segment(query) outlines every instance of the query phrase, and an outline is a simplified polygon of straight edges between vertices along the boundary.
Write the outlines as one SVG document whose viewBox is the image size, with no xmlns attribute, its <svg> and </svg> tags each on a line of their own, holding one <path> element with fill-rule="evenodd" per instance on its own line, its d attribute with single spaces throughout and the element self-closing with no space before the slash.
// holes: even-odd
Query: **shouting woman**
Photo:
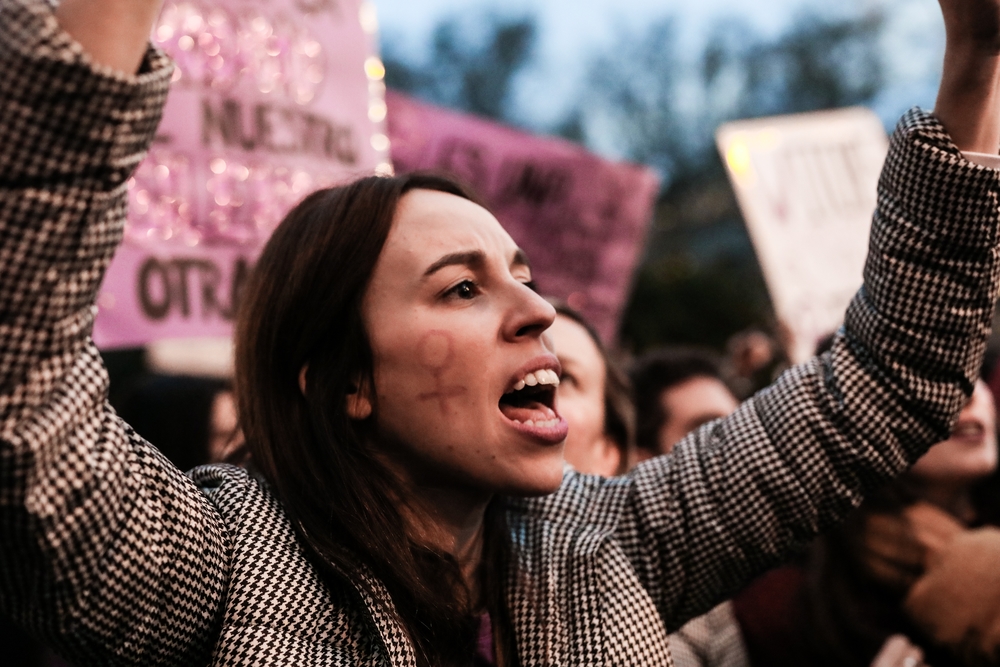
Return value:
<svg viewBox="0 0 1000 667">
<path fill-rule="evenodd" d="M 623 477 L 605 479 L 572 473 L 562 463 L 566 426 L 553 399 L 561 368 L 544 335 L 555 310 L 532 290 L 530 264 L 492 215 L 457 184 L 433 177 L 370 178 L 312 194 L 286 217 L 265 249 L 246 293 L 238 327 L 236 388 L 241 425 L 259 477 L 232 466 L 209 466 L 183 475 L 121 421 L 105 403 L 107 377 L 90 337 L 96 290 L 122 233 L 128 179 L 153 137 L 172 72 L 168 60 L 146 44 L 158 8 L 156 0 L 64 0 L 54 12 L 44 0 L 0 0 L 0 520 L 0 609 L 79 665 L 660 665 L 670 663 L 666 635 L 845 514 L 871 489 L 902 471 L 932 443 L 942 440 L 972 389 L 997 293 L 998 174 L 962 152 L 997 153 L 1000 0 L 942 0 L 948 41 L 941 92 L 934 115 L 914 109 L 898 125 L 883 174 L 864 281 L 830 353 L 792 370 L 725 419 L 706 425 L 677 445 L 672 456 L 653 459 Z"/>
</svg>

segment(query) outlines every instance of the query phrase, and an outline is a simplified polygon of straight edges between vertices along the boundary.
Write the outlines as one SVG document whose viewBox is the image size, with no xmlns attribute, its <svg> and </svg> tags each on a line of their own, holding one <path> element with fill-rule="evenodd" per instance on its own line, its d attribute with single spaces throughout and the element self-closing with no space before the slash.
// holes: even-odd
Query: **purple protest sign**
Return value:
<svg viewBox="0 0 1000 667">
<path fill-rule="evenodd" d="M 178 67 L 154 147 L 129 183 L 130 213 L 124 242 L 111 265 L 101 289 L 94 339 L 101 348 L 140 345 L 156 339 L 230 335 L 235 301 L 243 279 L 275 225 L 293 204 L 316 188 L 379 171 L 390 171 L 385 130 L 384 67 L 375 54 L 376 11 L 368 0 L 168 0 L 151 39 L 175 59 Z"/>
<path fill-rule="evenodd" d="M 604 160 L 567 141 L 530 135 L 491 122 L 428 105 L 391 91 L 387 95 L 392 158 L 398 173 L 429 168 L 449 172 L 474 187 L 510 234 L 531 258 L 533 277 L 544 294 L 564 299 L 587 316 L 606 341 L 614 338 L 658 189 L 658 177 L 648 168 Z"/>
</svg>

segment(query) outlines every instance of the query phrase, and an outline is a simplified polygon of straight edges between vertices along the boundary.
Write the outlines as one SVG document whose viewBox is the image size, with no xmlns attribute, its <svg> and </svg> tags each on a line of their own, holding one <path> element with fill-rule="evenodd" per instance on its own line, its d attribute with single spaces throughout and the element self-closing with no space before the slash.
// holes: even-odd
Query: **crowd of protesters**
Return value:
<svg viewBox="0 0 1000 667">
<path fill-rule="evenodd" d="M 993 664 L 991 657 L 1000 644 L 1000 599 L 979 594 L 977 587 L 1000 577 L 991 573 L 1000 555 L 1000 531 L 975 529 L 1000 525 L 1000 477 L 997 466 L 997 420 L 990 379 L 1000 380 L 991 354 L 971 397 L 955 423 L 952 438 L 933 447 L 907 473 L 869 498 L 846 522 L 815 541 L 786 564 L 764 574 L 726 602 L 682 627 L 671 638 L 672 661 L 679 667 L 788 667 L 822 665 L 855 667 L 907 665 L 907 656 L 921 655 L 928 665 L 954 667 Z M 584 316 L 555 299 L 557 316 L 549 331 L 562 369 L 556 404 L 570 426 L 565 446 L 566 462 L 581 472 L 609 477 L 622 474 L 642 460 L 668 453 L 688 432 L 734 411 L 739 393 L 763 390 L 769 377 L 759 375 L 762 367 L 778 373 L 787 362 L 770 354 L 757 354 L 758 362 L 748 369 L 740 340 L 752 335 L 757 345 L 776 352 L 779 346 L 759 330 L 736 335 L 724 358 L 707 349 L 672 347 L 657 348 L 633 359 L 613 356 Z M 116 407 L 120 415 L 181 469 L 241 459 L 241 443 L 228 379 L 144 372 L 121 380 L 126 389 L 117 393 Z M 12 667 L 59 667 L 67 664 L 5 622 L 0 631 Z M 820 344 L 819 354 L 829 348 L 832 335 Z M 958 569 L 946 563 L 961 558 Z"/>
<path fill-rule="evenodd" d="M 125 181 L 151 143 L 172 75 L 166 58 L 146 44 L 159 3 L 145 0 L 0 0 L 0 305 L 0 619 L 25 649 L 25 664 L 304 665 L 380 664 L 432 667 L 605 664 L 725 667 L 807 665 L 902 667 L 997 664 L 1000 650 L 1000 501 L 993 357 L 985 355 L 1000 277 L 1000 176 L 980 154 L 995 155 L 1000 142 L 1000 1 L 941 0 L 949 44 L 935 116 L 915 109 L 902 119 L 886 162 L 864 287 L 815 359 L 788 369 L 776 345 L 758 331 L 738 336 L 721 359 L 697 349 L 656 349 L 631 360 L 619 357 L 577 311 L 535 292 L 528 259 L 464 185 L 437 174 L 371 177 L 309 195 L 288 214 L 266 247 L 248 283 L 237 323 L 233 380 L 159 376 L 140 377 L 108 404 L 106 370 L 90 337 L 96 289 L 122 231 Z"/>
<path fill-rule="evenodd" d="M 981 593 L 978 584 L 1000 580 L 993 572 L 1000 554 L 1000 530 L 985 528 L 1000 525 L 1000 478 L 998 467 L 996 408 L 987 379 L 1000 379 L 992 354 L 954 426 L 951 438 L 932 447 L 906 474 L 871 496 L 846 522 L 815 541 L 786 564 L 761 576 L 727 602 L 687 624 L 672 636 L 673 661 L 680 667 L 787 667 L 821 665 L 858 667 L 926 664 L 942 666 L 993 664 L 1000 641 L 1000 588 Z M 635 414 L 635 452 L 628 437 L 612 437 L 609 424 L 573 420 L 578 413 L 594 419 L 605 414 L 597 397 L 587 412 L 565 411 L 572 429 L 616 444 L 613 464 L 584 456 L 567 443 L 567 459 L 584 472 L 602 475 L 622 472 L 619 462 L 667 454 L 681 438 L 702 425 L 730 414 L 739 404 L 732 386 L 750 392 L 764 388 L 749 381 L 761 368 L 774 366 L 772 355 L 765 354 L 748 370 L 739 340 L 751 336 L 766 349 L 778 349 L 760 331 L 735 336 L 728 358 L 720 359 L 707 350 L 671 347 L 653 350 L 627 363 L 634 409 L 617 409 L 616 415 Z M 577 323 L 574 332 L 557 323 L 552 332 L 557 352 L 571 371 L 571 381 L 559 389 L 559 399 L 575 400 L 581 376 L 599 394 L 604 378 L 613 378 L 604 396 L 605 405 L 622 394 L 620 365 L 612 361 L 579 315 L 562 307 L 560 318 Z M 818 353 L 828 351 L 832 336 L 821 342 Z M 585 342 L 591 354 L 579 353 Z"/>
</svg>

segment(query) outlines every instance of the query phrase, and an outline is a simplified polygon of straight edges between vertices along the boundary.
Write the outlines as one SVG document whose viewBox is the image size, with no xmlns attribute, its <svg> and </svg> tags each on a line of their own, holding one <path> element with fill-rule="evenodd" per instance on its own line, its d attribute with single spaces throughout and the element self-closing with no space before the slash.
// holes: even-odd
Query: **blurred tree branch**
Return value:
<svg viewBox="0 0 1000 667">
<path fill-rule="evenodd" d="M 880 40 L 885 23 L 882 14 L 832 20 L 803 14 L 778 36 L 762 37 L 744 23 L 729 20 L 716 23 L 693 54 L 679 19 L 667 16 L 638 30 L 621 34 L 615 44 L 592 60 L 574 105 L 552 132 L 602 153 L 654 166 L 664 177 L 664 187 L 622 328 L 623 343 L 637 351 L 664 343 L 693 343 L 721 348 L 730 335 L 749 326 L 768 327 L 772 317 L 764 283 L 739 211 L 714 144 L 714 129 L 727 120 L 816 110 L 871 103 L 886 85 L 886 68 Z M 385 52 L 388 85 L 431 102 L 511 123 L 519 116 L 512 103 L 518 76 L 532 66 L 537 29 L 533 17 L 503 18 L 493 14 L 446 19 L 434 30 L 429 56 L 420 63 L 406 57 L 387 40 Z"/>
</svg>

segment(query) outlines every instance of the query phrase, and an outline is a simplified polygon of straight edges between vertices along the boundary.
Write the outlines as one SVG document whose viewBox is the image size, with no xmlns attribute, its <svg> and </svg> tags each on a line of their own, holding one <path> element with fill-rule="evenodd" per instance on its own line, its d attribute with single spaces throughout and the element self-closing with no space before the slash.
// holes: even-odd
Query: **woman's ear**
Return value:
<svg viewBox="0 0 1000 667">
<path fill-rule="evenodd" d="M 349 418 L 360 421 L 366 419 L 372 414 L 373 408 L 370 396 L 370 382 L 356 382 L 352 384 L 351 390 L 346 397 L 346 408 Z M 307 383 L 308 363 L 301 368 L 298 378 L 299 389 L 304 397 L 306 395 Z"/>
<path fill-rule="evenodd" d="M 373 409 L 370 393 L 370 383 L 366 381 L 362 381 L 353 384 L 351 392 L 346 395 L 346 407 L 348 415 L 351 419 L 359 421 L 366 419 L 371 416 Z"/>
</svg>

